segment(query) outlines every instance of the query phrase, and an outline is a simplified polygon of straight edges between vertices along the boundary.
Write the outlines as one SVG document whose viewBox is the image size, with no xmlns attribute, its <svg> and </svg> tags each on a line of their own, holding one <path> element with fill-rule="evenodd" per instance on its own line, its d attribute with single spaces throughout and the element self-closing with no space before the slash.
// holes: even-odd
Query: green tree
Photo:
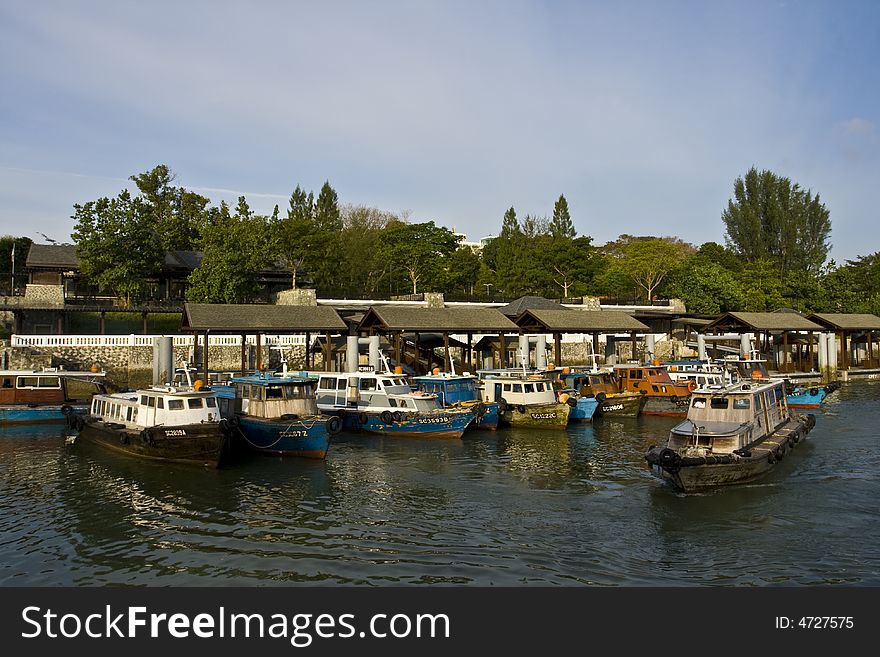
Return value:
<svg viewBox="0 0 880 657">
<path fill-rule="evenodd" d="M 722 214 L 728 244 L 748 263 L 767 258 L 772 261 L 781 275 L 785 277 L 789 271 L 805 271 L 818 272 L 827 258 L 831 226 L 829 212 L 821 202 L 818 194 L 814 196 L 811 191 L 801 189 L 798 184 L 767 170 L 759 172 L 753 167 L 734 183 L 734 196 Z"/>
<path fill-rule="evenodd" d="M 570 218 L 569 207 L 564 195 L 560 195 L 554 206 L 553 216 L 549 226 L 550 235 L 555 238 L 561 238 L 574 239 L 576 236 L 576 231 Z"/>
<path fill-rule="evenodd" d="M 160 237 L 152 227 L 153 214 L 146 202 L 139 197 L 133 198 L 125 189 L 115 198 L 111 199 L 106 197 L 80 205 L 75 205 L 73 218 L 76 224 L 72 234 L 80 264 L 81 273 L 102 290 L 115 292 L 128 304 L 145 296 L 162 269 L 165 252 Z"/>
<path fill-rule="evenodd" d="M 740 283 L 735 274 L 717 262 L 705 259 L 702 254 L 698 253 L 688 259 L 681 268 L 672 274 L 666 289 L 670 297 L 681 299 L 689 312 L 703 314 L 718 314 L 742 309 L 743 299 Z"/>
<path fill-rule="evenodd" d="M 751 312 L 769 312 L 786 306 L 786 300 L 783 295 L 784 287 L 778 275 L 775 262 L 768 258 L 762 258 L 747 264 L 737 276 L 742 293 L 742 305 L 740 310 Z"/>
<path fill-rule="evenodd" d="M 180 187 L 172 186 L 175 176 L 166 165 L 159 165 L 149 171 L 129 177 L 139 189 L 141 199 L 152 215 L 152 224 L 166 250 L 190 250 L 198 235 L 198 227 L 206 212 L 210 201 L 205 197 Z"/>
<path fill-rule="evenodd" d="M 252 213 L 244 197 L 240 197 L 235 215 L 231 215 L 225 201 L 207 220 L 198 243 L 203 253 L 203 258 L 199 267 L 193 271 L 188 280 L 189 285 L 186 292 L 187 300 L 200 303 L 241 303 L 252 301 L 260 291 L 260 274 L 270 263 L 271 256 L 269 226 L 266 218 Z"/>
<path fill-rule="evenodd" d="M 655 293 L 667 276 L 681 266 L 692 248 L 676 239 L 664 238 L 646 238 L 626 241 L 618 246 L 620 257 L 613 259 L 612 268 L 628 276 L 637 289 L 644 293 L 646 300 L 650 302 L 654 297 Z"/>
<path fill-rule="evenodd" d="M 2 294 L 12 295 L 16 288 L 23 287 L 23 283 L 20 278 L 23 274 L 24 268 L 32 241 L 29 237 L 15 237 L 7 235 L 0 238 L 0 260 L 9 268 L 5 270 L 0 265 L 0 272 L 4 272 L 0 280 L 0 290 L 3 290 Z"/>
<path fill-rule="evenodd" d="M 459 238 L 446 228 L 437 226 L 432 222 L 413 224 L 398 222 L 390 223 L 378 239 L 378 255 L 388 263 L 390 272 L 399 285 L 401 277 L 408 281 L 413 294 L 417 294 L 420 283 L 424 288 L 441 288 L 446 274 L 448 258 L 458 248 Z"/>
</svg>

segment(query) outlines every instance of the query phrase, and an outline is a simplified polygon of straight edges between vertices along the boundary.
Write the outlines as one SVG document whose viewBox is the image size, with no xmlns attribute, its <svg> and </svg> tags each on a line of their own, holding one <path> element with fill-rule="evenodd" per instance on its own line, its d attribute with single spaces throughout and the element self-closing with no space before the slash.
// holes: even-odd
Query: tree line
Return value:
<svg viewBox="0 0 880 657">
<path fill-rule="evenodd" d="M 174 185 L 175 175 L 164 165 L 130 177 L 139 191 L 75 205 L 73 238 L 83 274 L 90 282 L 131 302 L 144 299 L 161 270 L 168 250 L 194 250 L 203 253 L 201 264 L 189 277 L 185 298 L 194 302 L 239 303 L 255 300 L 261 292 L 260 273 L 272 269 L 289 271 L 291 287 L 315 287 L 320 297 L 373 297 L 441 290 L 450 298 L 513 298 L 528 294 L 557 299 L 590 295 L 628 300 L 683 299 L 689 312 L 711 314 L 727 311 L 765 311 L 787 306 L 806 312 L 880 312 L 880 252 L 838 265 L 828 259 L 831 217 L 818 195 L 777 174 L 753 168 L 734 182 L 733 194 L 720 215 L 725 228 L 725 244 L 710 242 L 697 246 L 677 237 L 622 235 L 613 242 L 595 246 L 590 236 L 577 234 L 565 196 L 560 194 L 549 216 L 519 215 L 512 206 L 501 216 L 498 234 L 478 253 L 460 243 L 461 237 L 432 221 L 414 222 L 406 212 L 395 213 L 358 205 L 342 204 L 328 180 L 316 194 L 297 185 L 283 211 L 277 205 L 270 216 L 254 213 L 243 196 L 234 208 Z"/>
</svg>

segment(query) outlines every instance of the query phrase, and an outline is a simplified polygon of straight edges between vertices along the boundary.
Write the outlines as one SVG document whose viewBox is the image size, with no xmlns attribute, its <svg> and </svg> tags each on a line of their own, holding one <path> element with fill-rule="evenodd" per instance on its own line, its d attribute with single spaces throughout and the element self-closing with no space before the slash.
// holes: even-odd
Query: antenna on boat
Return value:
<svg viewBox="0 0 880 657">
<path fill-rule="evenodd" d="M 181 362 L 183 372 L 186 379 L 187 385 L 190 389 L 194 386 L 190 375 L 190 370 L 187 363 L 184 361 Z"/>
<path fill-rule="evenodd" d="M 389 374 L 394 373 L 390 367 L 387 357 L 384 353 L 380 351 L 380 358 L 385 368 L 385 372 Z"/>
<path fill-rule="evenodd" d="M 587 354 L 587 358 L 592 358 L 592 372 L 599 372 L 598 361 L 598 354 L 592 353 Z"/>
</svg>

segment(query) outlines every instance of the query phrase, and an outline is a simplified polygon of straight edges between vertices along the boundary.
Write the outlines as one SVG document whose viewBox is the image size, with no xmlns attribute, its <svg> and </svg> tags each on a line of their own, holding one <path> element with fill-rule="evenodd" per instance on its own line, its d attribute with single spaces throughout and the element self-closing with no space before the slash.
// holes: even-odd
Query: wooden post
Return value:
<svg viewBox="0 0 880 657">
<path fill-rule="evenodd" d="M 467 335 L 466 359 L 468 371 L 473 371 L 472 345 L 472 340 L 473 336 L 472 333 L 468 332 Z"/>
<path fill-rule="evenodd" d="M 787 369 L 788 361 L 788 331 L 783 331 L 783 367 Z"/>
<path fill-rule="evenodd" d="M 258 372 L 262 371 L 262 348 L 261 339 L 262 335 L 260 331 L 257 331 L 256 336 L 256 340 L 255 347 L 256 353 L 255 357 L 256 363 L 256 371 Z"/>
<path fill-rule="evenodd" d="M 561 333 L 557 332 L 554 335 L 554 354 L 555 364 L 557 367 L 561 367 Z"/>
<path fill-rule="evenodd" d="M 448 333 L 444 331 L 443 335 L 444 343 L 444 372 L 451 372 L 450 361 L 449 346 L 449 342 Z"/>
<path fill-rule="evenodd" d="M 331 335 L 328 330 L 325 334 L 325 349 L 324 353 L 325 365 L 324 371 L 332 371 L 330 368 L 330 361 L 332 352 Z"/>
<path fill-rule="evenodd" d="M 873 356 L 872 335 L 873 331 L 866 331 L 867 341 L 868 367 L 873 367 Z"/>
<path fill-rule="evenodd" d="M 242 332 L 241 337 L 241 351 L 240 355 L 241 361 L 241 373 L 243 377 L 246 373 L 248 364 L 247 357 L 247 349 L 246 334 Z"/>
<path fill-rule="evenodd" d="M 633 361 L 637 361 L 636 352 L 636 335 L 635 331 L 631 331 L 631 357 Z"/>
<path fill-rule="evenodd" d="M 503 331 L 499 335 L 500 340 L 499 353 L 499 359 L 500 369 L 505 369 L 507 361 L 506 337 Z"/>
<path fill-rule="evenodd" d="M 148 330 L 147 323 L 147 313 L 143 311 L 142 315 L 143 329 L 143 335 L 147 335 Z M 207 385 L 207 380 L 206 383 Z"/>
<path fill-rule="evenodd" d="M 841 365 L 840 369 L 844 370 L 848 370 L 847 358 L 846 339 L 846 332 L 842 330 L 840 332 L 840 339 L 841 345 L 840 349 L 841 361 Z"/>
<path fill-rule="evenodd" d="M 311 339 L 310 332 L 307 331 L 305 334 L 305 345 L 304 364 L 304 368 L 308 371 L 311 367 Z"/>
<path fill-rule="evenodd" d="M 403 364 L 402 359 L 401 348 L 401 344 L 402 340 L 400 331 L 395 332 L 395 343 L 396 361 L 401 367 Z"/>
<path fill-rule="evenodd" d="M 57 319 L 57 334 L 61 336 L 64 332 L 63 325 L 63 313 L 59 313 Z"/>
<path fill-rule="evenodd" d="M 203 382 L 207 385 L 209 382 L 208 376 L 209 366 L 209 358 L 208 351 L 209 353 L 208 343 L 209 333 L 207 330 L 203 332 L 204 347 L 203 345 Z"/>
<path fill-rule="evenodd" d="M 101 335 L 105 335 L 105 323 L 106 311 L 101 310 L 100 315 L 100 333 Z"/>
<path fill-rule="evenodd" d="M 598 334 L 599 333 L 595 332 L 592 335 L 592 348 L 593 354 L 598 354 L 598 344 L 599 346 L 598 338 Z M 597 359 L 595 362 L 598 363 Z"/>
</svg>

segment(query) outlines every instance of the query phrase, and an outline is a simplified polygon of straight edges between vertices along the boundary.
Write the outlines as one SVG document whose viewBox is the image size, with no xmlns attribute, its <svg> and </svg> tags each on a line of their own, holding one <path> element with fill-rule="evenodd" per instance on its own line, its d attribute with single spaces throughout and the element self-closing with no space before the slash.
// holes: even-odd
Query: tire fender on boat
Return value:
<svg viewBox="0 0 880 657">
<path fill-rule="evenodd" d="M 386 425 L 390 425 L 394 423 L 394 418 L 390 410 L 385 410 L 380 413 L 380 418 Z"/>
<path fill-rule="evenodd" d="M 325 425 L 328 432 L 332 435 L 338 434 L 341 429 L 341 421 L 339 417 L 333 416 L 327 420 Z"/>
<path fill-rule="evenodd" d="M 357 418 L 359 425 L 363 426 L 367 424 L 369 419 L 366 413 L 362 411 L 360 411 L 357 416 Z"/>
</svg>

